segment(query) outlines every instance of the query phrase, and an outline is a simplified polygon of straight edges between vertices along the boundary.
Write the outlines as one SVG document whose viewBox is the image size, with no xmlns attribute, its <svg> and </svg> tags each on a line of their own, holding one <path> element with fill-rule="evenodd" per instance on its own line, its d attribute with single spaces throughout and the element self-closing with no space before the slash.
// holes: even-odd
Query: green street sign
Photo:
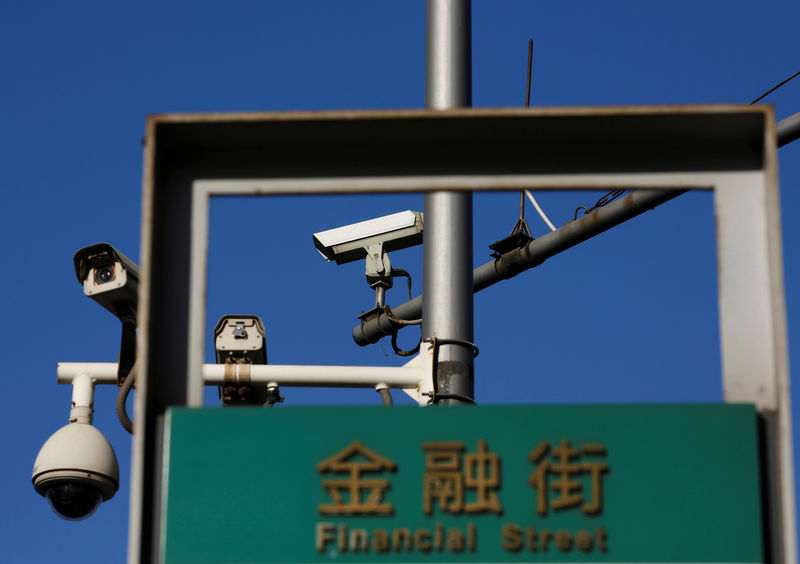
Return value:
<svg viewBox="0 0 800 564">
<path fill-rule="evenodd" d="M 315 408 L 170 409 L 166 415 L 164 467 L 166 489 L 162 517 L 163 561 L 168 563 L 361 562 L 763 562 L 763 552 L 757 417 L 752 405 L 678 405 L 542 406 L 497 406 L 434 408 L 337 407 Z"/>
</svg>

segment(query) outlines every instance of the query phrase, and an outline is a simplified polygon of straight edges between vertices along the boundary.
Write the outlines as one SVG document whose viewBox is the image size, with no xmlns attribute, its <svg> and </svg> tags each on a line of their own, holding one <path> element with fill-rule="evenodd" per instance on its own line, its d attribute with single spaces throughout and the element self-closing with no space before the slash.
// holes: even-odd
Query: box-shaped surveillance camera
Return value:
<svg viewBox="0 0 800 564">
<path fill-rule="evenodd" d="M 214 329 L 215 345 L 217 356 L 217 362 L 223 362 L 232 357 L 243 357 L 253 364 L 266 364 L 265 330 L 261 319 L 254 315 L 226 315 L 221 318 Z"/>
<path fill-rule="evenodd" d="M 338 265 L 350 262 L 366 257 L 367 253 L 366 249 L 371 245 L 382 244 L 384 252 L 389 252 L 402 249 L 423 243 L 423 213 L 408 210 L 401 212 L 325 231 L 313 234 L 314 243 L 320 254 L 329 261 L 335 260 Z"/>
<path fill-rule="evenodd" d="M 83 285 L 84 293 L 117 316 L 121 318 L 126 315 L 135 315 L 138 298 L 138 266 L 108 243 L 99 243 L 81 249 L 74 255 L 74 264 L 78 280 Z"/>
<path fill-rule="evenodd" d="M 221 318 L 214 329 L 216 359 L 217 363 L 229 365 L 234 364 L 267 364 L 267 354 L 265 338 L 265 329 L 260 317 L 253 315 L 226 315 Z M 247 382 L 228 382 L 228 370 L 226 370 L 226 383 L 219 386 L 219 395 L 223 406 L 250 405 L 264 405 L 267 400 L 267 387 L 263 384 L 258 385 Z"/>
</svg>

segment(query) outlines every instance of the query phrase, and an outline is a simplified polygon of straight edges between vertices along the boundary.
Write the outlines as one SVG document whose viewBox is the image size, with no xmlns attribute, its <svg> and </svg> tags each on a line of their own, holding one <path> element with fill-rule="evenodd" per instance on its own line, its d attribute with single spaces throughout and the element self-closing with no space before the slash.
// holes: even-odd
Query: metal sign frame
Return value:
<svg viewBox="0 0 800 564">
<path fill-rule="evenodd" d="M 713 189 L 717 222 L 721 343 L 725 402 L 755 403 L 764 421 L 769 506 L 767 513 L 771 561 L 796 562 L 796 549 L 791 416 L 774 116 L 770 106 L 713 105 L 592 108 L 487 109 L 171 115 L 156 115 L 148 119 L 144 151 L 143 210 L 139 322 L 141 340 L 132 477 L 129 562 L 159 561 L 163 416 L 168 406 L 202 406 L 202 391 L 209 200 L 211 196 L 410 192 L 441 190 L 594 189 Z"/>
</svg>

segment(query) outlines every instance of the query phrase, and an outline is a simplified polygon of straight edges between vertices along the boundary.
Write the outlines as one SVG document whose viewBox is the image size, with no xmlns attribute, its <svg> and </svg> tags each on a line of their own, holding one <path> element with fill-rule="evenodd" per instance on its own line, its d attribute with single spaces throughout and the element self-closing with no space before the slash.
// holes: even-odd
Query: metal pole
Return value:
<svg viewBox="0 0 800 564">
<path fill-rule="evenodd" d="M 455 396 L 474 397 L 472 348 L 452 341 L 471 343 L 473 339 L 472 245 L 472 196 L 470 192 L 436 191 L 424 195 L 425 237 L 423 253 L 423 290 L 427 298 L 423 306 L 423 338 L 447 339 L 448 344 L 439 345 L 437 371 L 437 390 L 444 404 L 464 403 Z M 471 0 L 427 0 L 426 82 L 426 107 L 430 109 L 447 109 L 471 106 Z"/>
<path fill-rule="evenodd" d="M 293 387 L 336 387 L 371 388 L 381 384 L 385 387 L 401 389 L 416 389 L 425 376 L 425 368 L 421 366 L 332 366 L 310 365 L 252 365 L 246 364 L 203 364 L 203 384 L 208 385 L 220 385 L 226 383 L 226 375 L 237 381 L 244 378 L 254 383 L 267 383 L 274 382 L 282 386 Z M 118 363 L 73 363 L 63 362 L 58 364 L 57 375 L 59 384 L 75 384 L 77 380 L 88 378 L 92 384 L 117 384 Z M 80 405 L 89 404 L 84 401 Z"/>
<path fill-rule="evenodd" d="M 800 138 L 800 112 L 784 119 L 777 123 L 777 133 L 778 147 L 781 147 Z"/>
</svg>

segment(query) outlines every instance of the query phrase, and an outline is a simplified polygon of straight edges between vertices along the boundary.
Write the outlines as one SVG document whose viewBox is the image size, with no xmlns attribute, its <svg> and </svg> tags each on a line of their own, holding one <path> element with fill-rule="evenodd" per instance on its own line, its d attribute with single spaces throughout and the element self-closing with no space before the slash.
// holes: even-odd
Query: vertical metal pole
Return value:
<svg viewBox="0 0 800 564">
<path fill-rule="evenodd" d="M 451 192 L 439 191 L 426 194 L 424 198 L 425 228 L 423 258 L 423 286 L 425 298 L 423 305 L 423 337 L 473 342 L 472 251 L 472 196 L 470 192 Z M 471 0 L 427 0 L 426 99 L 426 107 L 430 109 L 445 109 L 471 106 Z M 474 398 L 472 347 L 456 344 L 442 344 L 439 350 L 437 369 L 437 391 L 442 394 L 452 394 Z M 442 399 L 441 404 L 464 403 L 454 398 Z"/>
</svg>

